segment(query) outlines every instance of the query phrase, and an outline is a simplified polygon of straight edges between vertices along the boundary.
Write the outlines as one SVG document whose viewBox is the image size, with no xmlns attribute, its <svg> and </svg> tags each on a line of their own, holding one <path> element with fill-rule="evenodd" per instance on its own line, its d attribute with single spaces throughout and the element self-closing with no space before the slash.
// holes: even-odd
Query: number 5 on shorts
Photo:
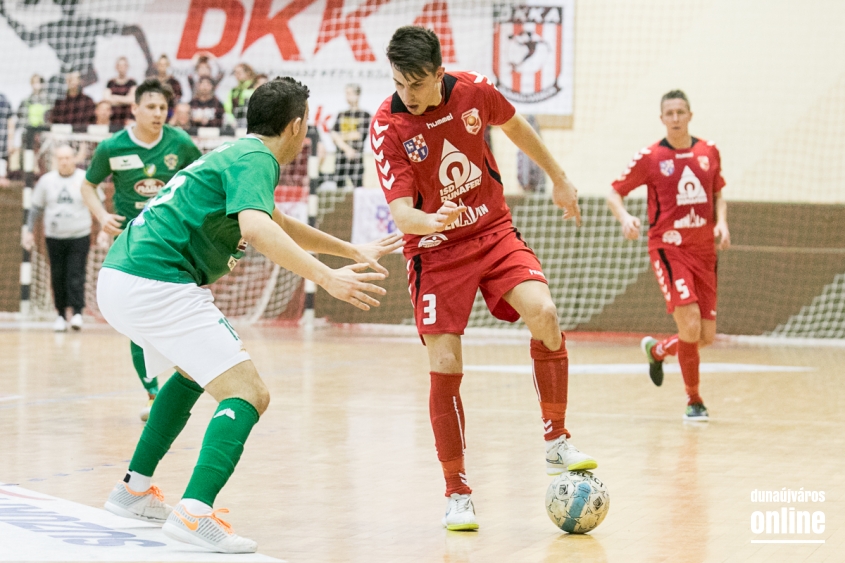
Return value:
<svg viewBox="0 0 845 563">
<path fill-rule="evenodd" d="M 676 289 L 679 293 L 680 299 L 687 299 L 690 295 L 689 289 L 687 287 L 684 279 L 679 279 L 675 281 L 675 285 Z"/>
<path fill-rule="evenodd" d="M 436 296 L 433 294 L 424 294 L 422 298 L 426 305 L 423 309 L 423 313 L 427 315 L 423 319 L 423 325 L 433 325 L 436 321 Z"/>
</svg>

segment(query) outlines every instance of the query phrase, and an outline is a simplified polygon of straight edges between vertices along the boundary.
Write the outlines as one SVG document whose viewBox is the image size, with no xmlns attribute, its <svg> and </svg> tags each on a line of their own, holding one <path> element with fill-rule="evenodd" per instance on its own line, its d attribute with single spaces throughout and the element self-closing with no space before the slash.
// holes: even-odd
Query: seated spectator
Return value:
<svg viewBox="0 0 845 563">
<path fill-rule="evenodd" d="M 17 125 L 21 126 L 38 127 L 44 124 L 46 113 L 50 110 L 50 105 L 47 91 L 44 88 L 44 78 L 38 74 L 34 74 L 31 78 L 30 83 L 32 89 L 32 93 L 22 101 L 18 109 L 17 116 Z"/>
<path fill-rule="evenodd" d="M 214 84 L 210 77 L 205 76 L 200 78 L 197 84 L 195 96 L 190 102 L 191 114 L 191 122 L 194 127 L 221 127 L 223 123 L 224 109 L 223 105 L 220 101 L 214 94 Z"/>
<path fill-rule="evenodd" d="M 233 75 L 239 83 L 229 93 L 224 103 L 227 119 L 235 123 L 235 127 L 242 128 L 246 127 L 246 114 L 247 102 L 249 98 L 254 90 L 255 74 L 251 66 L 245 63 L 240 63 L 233 69 Z"/>
<path fill-rule="evenodd" d="M 129 66 L 128 59 L 122 56 L 117 59 L 116 64 L 116 69 L 118 76 L 109 80 L 103 96 L 103 100 L 111 104 L 111 119 L 113 123 L 119 125 L 122 129 L 125 125 L 127 120 L 132 118 L 131 109 L 131 105 L 134 101 L 134 91 L 137 84 L 135 80 L 127 76 Z"/>
<path fill-rule="evenodd" d="M 125 122 L 115 122 L 112 118 L 113 105 L 104 100 L 97 103 L 95 110 L 95 125 L 103 125 L 108 126 L 110 132 L 116 132 L 125 128 Z M 82 152 L 82 147 L 80 147 L 80 152 Z"/>
<path fill-rule="evenodd" d="M 57 100 L 51 112 L 51 117 L 50 121 L 54 124 L 70 124 L 77 127 L 84 126 L 94 123 L 95 117 L 95 103 L 90 97 L 81 92 L 80 72 L 71 72 L 66 75 L 67 94 L 65 98 Z"/>
<path fill-rule="evenodd" d="M 192 134 L 196 131 L 191 121 L 191 106 L 187 103 L 183 102 L 176 105 L 173 115 L 169 122 L 169 125 L 180 128 Z"/>
<path fill-rule="evenodd" d="M 196 87 L 201 77 L 209 77 L 212 81 L 215 91 L 219 83 L 224 78 L 225 74 L 217 62 L 216 57 L 208 51 L 202 51 L 195 54 L 192 61 L 194 65 L 194 72 L 188 75 L 188 82 L 192 92 L 192 97 L 196 96 Z"/>
<path fill-rule="evenodd" d="M 169 58 L 166 54 L 162 54 L 159 58 L 156 64 L 156 76 L 162 84 L 168 84 L 173 92 L 173 97 L 169 102 L 168 108 L 171 114 L 176 106 L 181 100 L 182 96 L 182 90 L 180 82 L 171 75 L 170 68 L 170 62 Z"/>
</svg>

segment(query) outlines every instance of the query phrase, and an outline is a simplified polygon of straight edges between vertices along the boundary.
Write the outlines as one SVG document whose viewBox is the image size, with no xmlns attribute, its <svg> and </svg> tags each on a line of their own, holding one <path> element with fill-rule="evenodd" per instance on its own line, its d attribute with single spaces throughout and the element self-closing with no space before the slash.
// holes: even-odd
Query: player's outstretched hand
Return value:
<svg viewBox="0 0 845 563">
<path fill-rule="evenodd" d="M 641 222 L 639 218 L 629 214 L 622 222 L 621 226 L 624 238 L 631 240 L 636 240 L 640 237 Z"/>
<path fill-rule="evenodd" d="M 354 258 L 358 263 L 365 263 L 372 269 L 384 275 L 385 277 L 389 275 L 388 270 L 377 262 L 381 257 L 394 251 L 404 246 L 403 235 L 400 231 L 379 239 L 368 243 L 355 246 L 357 252 Z"/>
<path fill-rule="evenodd" d="M 723 223 L 717 223 L 714 228 L 714 236 L 717 242 L 717 250 L 726 250 L 730 247 L 731 243 L 730 239 L 730 235 L 727 224 Z"/>
<path fill-rule="evenodd" d="M 110 235 L 116 236 L 123 232 L 120 227 L 121 223 L 125 220 L 124 216 L 106 213 L 104 213 L 99 219 L 103 231 Z"/>
<path fill-rule="evenodd" d="M 576 222 L 576 226 L 580 227 L 582 223 L 581 213 L 577 198 L 577 188 L 565 177 L 554 183 L 552 195 L 554 204 L 558 207 L 564 210 L 563 217 L 564 220 L 574 218 Z"/>
<path fill-rule="evenodd" d="M 360 309 L 366 311 L 373 307 L 379 306 L 379 301 L 367 294 L 385 295 L 387 290 L 367 282 L 385 280 L 385 274 L 374 272 L 365 272 L 371 265 L 364 263 L 359 263 L 332 270 L 332 275 L 323 287 L 329 294 L 338 299 L 349 303 Z"/>
<path fill-rule="evenodd" d="M 434 214 L 429 214 L 430 224 L 432 228 L 432 232 L 440 232 L 457 220 L 461 214 L 467 210 L 466 206 L 459 206 L 452 201 L 446 201 Z"/>
</svg>

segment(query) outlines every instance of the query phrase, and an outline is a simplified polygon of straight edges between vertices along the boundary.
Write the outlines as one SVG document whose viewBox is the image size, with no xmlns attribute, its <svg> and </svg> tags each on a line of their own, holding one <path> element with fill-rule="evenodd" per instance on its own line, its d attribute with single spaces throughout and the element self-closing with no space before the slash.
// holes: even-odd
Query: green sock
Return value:
<svg viewBox="0 0 845 563">
<path fill-rule="evenodd" d="M 196 499 L 212 507 L 217 495 L 231 476 L 243 452 L 244 446 L 252 428 L 259 420 L 258 411 L 248 402 L 239 398 L 231 398 L 221 401 L 216 412 L 208 426 L 198 460 L 183 498 Z"/>
<path fill-rule="evenodd" d="M 159 462 L 167 452 L 175 439 L 184 428 L 190 416 L 190 411 L 203 392 L 202 387 L 177 373 L 165 383 L 153 404 L 149 417 L 130 463 L 129 469 L 145 476 L 152 476 Z"/>
<path fill-rule="evenodd" d="M 157 395 L 159 390 L 157 377 L 147 378 L 146 368 L 144 358 L 143 349 L 132 341 L 130 341 L 130 348 L 134 367 L 142 384 L 149 394 Z"/>
</svg>

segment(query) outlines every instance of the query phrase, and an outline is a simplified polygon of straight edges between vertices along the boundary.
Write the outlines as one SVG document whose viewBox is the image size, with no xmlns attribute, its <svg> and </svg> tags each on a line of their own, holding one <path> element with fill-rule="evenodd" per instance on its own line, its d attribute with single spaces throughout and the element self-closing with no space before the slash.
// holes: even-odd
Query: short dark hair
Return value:
<svg viewBox="0 0 845 563">
<path fill-rule="evenodd" d="M 401 72 L 404 76 L 414 78 L 421 78 L 436 71 L 442 64 L 442 59 L 440 42 L 436 34 L 431 30 L 417 26 L 402 26 L 395 31 L 386 50 L 386 54 L 392 66 Z"/>
<path fill-rule="evenodd" d="M 147 93 L 158 93 L 164 96 L 169 105 L 174 96 L 172 88 L 167 84 L 162 83 L 158 78 L 150 78 L 145 80 L 135 89 L 135 100 L 136 104 L 140 103 L 143 95 Z"/>
<path fill-rule="evenodd" d="M 279 136 L 291 122 L 298 118 L 305 118 L 307 100 L 310 94 L 308 87 L 292 78 L 287 77 L 277 77 L 257 88 L 249 98 L 247 112 L 247 132 L 267 136 Z"/>
<path fill-rule="evenodd" d="M 661 112 L 662 110 L 662 106 L 665 101 L 673 99 L 680 99 L 686 102 L 688 109 L 691 109 L 690 103 L 688 98 L 686 94 L 680 89 L 676 89 L 668 92 L 662 96 L 660 106 L 661 104 Z"/>
</svg>

